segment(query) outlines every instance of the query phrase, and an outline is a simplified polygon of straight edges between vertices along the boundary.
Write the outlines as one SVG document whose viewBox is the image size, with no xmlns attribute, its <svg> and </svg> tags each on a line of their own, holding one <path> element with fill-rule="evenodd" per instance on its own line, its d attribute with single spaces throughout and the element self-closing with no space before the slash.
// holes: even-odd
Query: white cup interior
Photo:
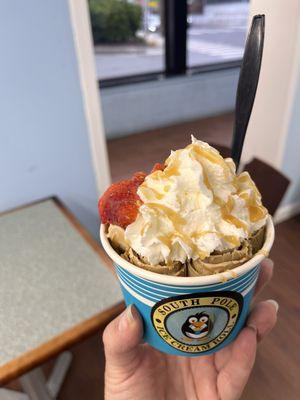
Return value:
<svg viewBox="0 0 300 400">
<path fill-rule="evenodd" d="M 268 255 L 273 243 L 275 234 L 273 222 L 271 216 L 268 216 L 266 227 L 266 233 L 265 242 L 261 250 L 253 257 L 248 261 L 240 266 L 224 272 L 206 276 L 188 277 L 181 277 L 158 274 L 138 267 L 124 259 L 113 249 L 106 235 L 106 226 L 101 223 L 100 232 L 100 236 L 103 247 L 111 259 L 118 265 L 133 274 L 154 282 L 179 286 L 199 286 L 212 284 L 222 282 L 225 280 L 231 279 L 235 276 L 242 275 L 257 265 Z"/>
</svg>

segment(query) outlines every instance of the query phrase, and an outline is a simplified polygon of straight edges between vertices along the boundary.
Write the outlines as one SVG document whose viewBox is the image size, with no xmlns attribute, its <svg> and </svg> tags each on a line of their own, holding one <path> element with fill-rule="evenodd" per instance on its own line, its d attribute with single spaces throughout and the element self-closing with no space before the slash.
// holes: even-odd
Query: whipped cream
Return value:
<svg viewBox="0 0 300 400">
<path fill-rule="evenodd" d="M 107 236 L 113 244 L 114 246 L 118 248 L 124 252 L 128 250 L 129 250 L 130 246 L 128 242 L 125 237 L 125 232 L 123 228 L 119 226 L 111 224 L 109 224 L 107 232 Z"/>
<path fill-rule="evenodd" d="M 236 175 L 234 162 L 229 158 L 224 160 L 217 150 L 207 144 L 192 137 L 192 144 L 181 150 L 173 151 L 165 163 L 166 167 L 163 171 L 156 171 L 147 176 L 145 180 L 139 187 L 137 192 L 143 203 L 139 209 L 137 219 L 125 229 L 125 240 L 138 254 L 154 265 L 160 263 L 169 264 L 178 261 L 183 263 L 190 259 L 203 259 L 216 250 L 221 251 L 239 246 L 242 240 L 247 238 L 265 224 L 267 216 L 267 210 L 263 207 L 260 194 L 247 172 Z"/>
</svg>

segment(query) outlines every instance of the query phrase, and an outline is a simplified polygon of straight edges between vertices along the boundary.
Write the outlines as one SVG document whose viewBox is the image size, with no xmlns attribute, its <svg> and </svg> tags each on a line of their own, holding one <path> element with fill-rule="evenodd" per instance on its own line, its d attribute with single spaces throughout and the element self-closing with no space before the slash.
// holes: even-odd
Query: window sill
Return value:
<svg viewBox="0 0 300 400">
<path fill-rule="evenodd" d="M 241 65 L 242 59 L 214 64 L 210 64 L 199 66 L 195 66 L 188 69 L 185 74 L 175 75 L 167 75 L 162 71 L 156 71 L 149 73 L 119 77 L 109 79 L 99 80 L 99 88 L 107 88 L 141 83 L 155 81 L 159 81 L 170 78 L 175 77 L 184 77 L 185 75 L 190 76 L 209 72 L 218 71 L 226 69 L 239 68 Z"/>
</svg>

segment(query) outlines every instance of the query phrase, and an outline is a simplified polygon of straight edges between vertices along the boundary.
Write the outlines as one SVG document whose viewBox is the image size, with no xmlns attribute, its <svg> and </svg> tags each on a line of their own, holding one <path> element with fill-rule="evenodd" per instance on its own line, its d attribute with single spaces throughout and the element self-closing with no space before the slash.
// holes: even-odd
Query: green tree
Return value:
<svg viewBox="0 0 300 400">
<path fill-rule="evenodd" d="M 139 5 L 128 3 L 124 0 L 89 0 L 92 29 L 95 44 L 104 43 L 123 43 L 134 39 L 137 31 L 140 27 L 142 19 L 142 10 Z"/>
</svg>

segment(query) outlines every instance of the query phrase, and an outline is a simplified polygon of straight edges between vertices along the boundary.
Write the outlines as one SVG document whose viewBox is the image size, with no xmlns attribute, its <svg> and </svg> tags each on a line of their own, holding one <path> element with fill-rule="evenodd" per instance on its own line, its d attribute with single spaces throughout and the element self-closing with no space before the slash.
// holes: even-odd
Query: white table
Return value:
<svg viewBox="0 0 300 400">
<path fill-rule="evenodd" d="M 47 383 L 39 366 L 46 360 L 98 330 L 122 310 L 123 306 L 120 288 L 110 268 L 111 264 L 98 243 L 94 241 L 73 216 L 58 200 L 52 198 L 0 215 L 0 383 L 3 384 L 14 378 L 19 377 L 25 394 L 19 394 L 19 400 L 29 398 L 33 400 L 50 400 L 55 399 L 71 360 L 70 353 L 66 352 L 61 355 L 50 379 Z M 0 389 L 0 400 L 8 399 L 11 393 L 4 389 Z"/>
</svg>

